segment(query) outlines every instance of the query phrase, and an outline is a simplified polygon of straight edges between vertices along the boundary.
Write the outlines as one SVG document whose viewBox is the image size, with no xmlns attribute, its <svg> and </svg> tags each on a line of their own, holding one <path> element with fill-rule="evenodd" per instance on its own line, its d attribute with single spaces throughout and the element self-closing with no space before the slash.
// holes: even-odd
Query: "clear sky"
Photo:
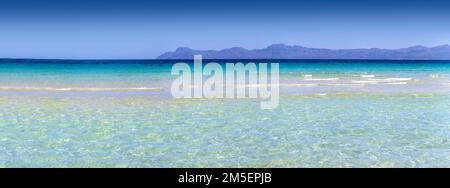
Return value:
<svg viewBox="0 0 450 188">
<path fill-rule="evenodd" d="M 135 59 L 154 58 L 164 52 L 174 50 L 178 47 L 190 47 L 196 49 L 220 49 L 238 46 L 250 49 L 262 48 L 274 43 L 294 44 L 309 47 L 334 48 L 398 48 L 416 45 L 434 46 L 450 43 L 450 1 L 438 0 L 400 0 L 396 1 L 388 0 L 365 1 L 361 0 L 320 0 L 298 1 L 276 0 L 269 1 L 261 0 L 163 0 L 18 0 L 0 0 L 0 57 L 9 58 L 74 58 L 78 59 L 103 58 L 131 58 Z"/>
</svg>

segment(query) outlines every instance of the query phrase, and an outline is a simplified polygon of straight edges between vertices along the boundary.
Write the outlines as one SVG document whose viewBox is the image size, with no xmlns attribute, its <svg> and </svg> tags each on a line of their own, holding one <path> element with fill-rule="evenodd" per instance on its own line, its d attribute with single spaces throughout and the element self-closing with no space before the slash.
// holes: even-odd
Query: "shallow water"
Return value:
<svg viewBox="0 0 450 188">
<path fill-rule="evenodd" d="M 170 75 L 170 64 L 147 63 L 49 62 L 1 62 L 0 67 L 0 109 L 0 167 L 7 167 L 450 167 L 450 87 L 449 83 L 450 63 L 444 62 L 366 62 L 285 62 L 281 64 L 281 93 L 279 107 L 273 110 L 260 110 L 260 99 L 172 99 L 167 89 L 174 77 Z M 124 90 L 51 90 L 53 88 L 121 88 Z M 354 81 L 371 81 L 358 86 L 352 85 Z M 154 90 L 130 90 L 143 87 L 160 89 Z M 405 84 L 387 84 L 405 81 Z"/>
</svg>

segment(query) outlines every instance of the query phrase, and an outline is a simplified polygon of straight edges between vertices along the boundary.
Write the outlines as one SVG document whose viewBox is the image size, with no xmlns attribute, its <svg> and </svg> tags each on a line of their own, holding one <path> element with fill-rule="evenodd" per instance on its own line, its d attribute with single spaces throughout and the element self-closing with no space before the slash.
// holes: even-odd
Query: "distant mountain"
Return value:
<svg viewBox="0 0 450 188">
<path fill-rule="evenodd" d="M 450 60 L 450 45 L 444 45 L 433 47 L 415 46 L 406 48 L 394 49 L 364 48 L 366 49 L 335 49 L 309 48 L 295 45 L 273 44 L 266 48 L 250 50 L 242 48 L 236 47 L 220 50 L 196 50 L 185 47 L 178 48 L 173 52 L 168 52 L 159 56 L 158 59 L 192 59 L 194 55 L 200 54 L 205 59 L 391 59 L 428 60 Z"/>
</svg>

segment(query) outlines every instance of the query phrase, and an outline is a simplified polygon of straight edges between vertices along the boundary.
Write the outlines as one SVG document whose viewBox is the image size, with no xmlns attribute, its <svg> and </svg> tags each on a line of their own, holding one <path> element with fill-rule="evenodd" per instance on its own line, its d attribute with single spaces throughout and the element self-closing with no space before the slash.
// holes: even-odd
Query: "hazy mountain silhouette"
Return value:
<svg viewBox="0 0 450 188">
<path fill-rule="evenodd" d="M 220 50 L 196 50 L 185 47 L 178 48 L 173 52 L 168 52 L 159 56 L 158 59 L 192 59 L 194 54 L 202 54 L 204 59 L 399 59 L 422 60 L 450 60 L 450 45 L 443 45 L 434 47 L 414 46 L 406 48 L 394 49 L 367 48 L 357 49 L 335 49 L 311 48 L 294 45 L 274 44 L 265 48 L 252 50 L 236 47 Z"/>
</svg>

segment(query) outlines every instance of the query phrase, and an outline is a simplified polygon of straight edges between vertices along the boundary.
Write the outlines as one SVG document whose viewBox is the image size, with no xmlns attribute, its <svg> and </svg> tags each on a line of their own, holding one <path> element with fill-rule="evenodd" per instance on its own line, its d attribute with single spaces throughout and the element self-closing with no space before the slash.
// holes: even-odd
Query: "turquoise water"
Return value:
<svg viewBox="0 0 450 188">
<path fill-rule="evenodd" d="M 146 61 L 92 61 L 0 60 L 0 167 L 7 167 L 450 167 L 450 62 L 440 61 L 304 61 L 280 60 L 280 105 L 272 110 L 260 110 L 260 99 L 172 99 L 169 90 L 173 78 L 170 74 L 172 62 Z"/>
</svg>

